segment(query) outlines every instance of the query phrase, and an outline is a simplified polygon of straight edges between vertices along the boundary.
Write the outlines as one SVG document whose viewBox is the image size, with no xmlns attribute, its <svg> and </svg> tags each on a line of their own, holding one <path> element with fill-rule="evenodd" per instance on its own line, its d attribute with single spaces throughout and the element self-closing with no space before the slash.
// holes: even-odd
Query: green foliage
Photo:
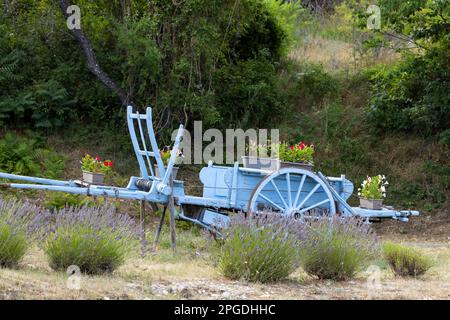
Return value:
<svg viewBox="0 0 450 320">
<path fill-rule="evenodd" d="M 0 199 L 0 267 L 15 267 L 23 257 L 28 249 L 30 244 L 28 233 L 28 229 L 31 221 L 30 214 L 37 209 L 36 208 L 28 205 L 23 205 L 16 201 Z"/>
<path fill-rule="evenodd" d="M 320 279 L 331 279 L 340 281 L 350 279 L 354 277 L 355 273 L 363 268 L 376 256 L 378 248 L 377 240 L 369 226 L 360 221 L 355 219 L 337 217 L 330 219 L 323 219 L 317 222 L 312 222 L 310 228 L 306 230 L 306 234 L 300 248 L 300 260 L 304 269 L 308 274 L 316 276 Z"/>
<path fill-rule="evenodd" d="M 224 276 L 231 279 L 243 279 L 248 281 L 265 283 L 279 280 L 285 278 L 294 271 L 297 265 L 297 243 L 294 237 L 290 233 L 286 224 L 286 219 L 274 217 L 270 218 L 266 217 L 250 217 L 246 218 L 241 214 L 233 218 L 230 225 L 224 232 L 224 240 L 220 247 L 216 253 L 218 261 L 218 267 Z"/>
<path fill-rule="evenodd" d="M 102 161 L 101 160 L 98 156 L 94 158 L 88 154 L 82 158 L 81 163 L 81 169 L 84 171 L 94 173 L 98 173 L 107 174 L 111 172 L 112 168 L 112 161 L 108 160 Z"/>
<path fill-rule="evenodd" d="M 296 65 L 288 64 L 285 66 L 286 70 L 286 74 L 282 80 L 282 86 L 284 87 L 290 102 L 300 110 L 308 110 L 315 106 L 319 105 L 335 98 L 339 92 L 339 81 L 324 70 L 323 66 L 314 64 L 308 64 Z"/>
<path fill-rule="evenodd" d="M 382 199 L 386 197 L 386 188 L 389 183 L 385 178 L 385 177 L 381 175 L 376 176 L 368 177 L 362 182 L 361 187 L 357 190 L 359 191 L 358 196 L 367 199 Z"/>
<path fill-rule="evenodd" d="M 258 59 L 241 62 L 223 68 L 217 72 L 217 78 L 215 82 L 222 88 L 217 93 L 217 101 L 220 114 L 224 122 L 222 125 L 228 128 L 231 123 L 241 128 L 256 127 L 266 127 L 267 125 L 283 118 L 284 111 L 286 106 L 285 97 L 280 91 L 278 85 L 278 80 L 275 65 L 274 67 L 263 53 Z"/>
<path fill-rule="evenodd" d="M 40 229 L 41 245 L 49 260 L 50 266 L 56 270 L 65 270 L 72 265 L 78 266 L 82 272 L 93 274 L 111 272 L 124 263 L 125 259 L 131 254 L 138 244 L 138 230 L 131 219 L 124 215 L 116 214 L 112 206 L 100 206 L 100 207 L 64 209 L 54 213 L 42 214 L 40 218 L 41 227 Z"/>
<path fill-rule="evenodd" d="M 383 69 L 376 71 L 371 79 L 372 87 L 372 95 L 368 111 L 370 123 L 381 132 L 388 130 L 393 131 L 414 132 L 426 136 L 438 134 L 447 129 L 450 122 L 450 110 L 449 77 L 446 65 L 446 57 L 449 47 L 445 48 L 432 49 L 424 55 L 419 57 L 408 57 L 404 62 L 397 66 L 389 69 Z"/>
<path fill-rule="evenodd" d="M 241 121 L 227 111 L 229 106 L 253 118 L 245 123 L 249 125 L 267 122 L 269 112 L 278 113 L 282 104 L 277 93 L 277 62 L 284 57 L 291 42 L 299 5 L 278 0 L 210 1 L 189 0 L 181 2 L 136 0 L 126 2 L 81 0 L 77 3 L 83 11 L 83 30 L 91 42 L 100 65 L 133 99 L 139 108 L 153 104 L 156 122 L 162 125 L 156 129 L 167 142 L 173 129 L 180 121 L 190 125 L 192 119 L 203 119 L 204 127 L 223 122 L 237 125 Z M 20 0 L 10 4 L 4 2 L 0 6 L 0 83 L 2 90 L 0 97 L 0 121 L 8 126 L 37 128 L 51 130 L 71 122 L 97 125 L 122 123 L 124 112 L 118 100 L 86 67 L 86 59 L 77 42 L 70 36 L 58 4 L 49 0 L 34 2 Z M 241 92 L 232 102 L 225 101 L 237 91 Z M 241 88 L 231 82 L 242 77 Z M 230 75 L 224 87 L 220 77 Z M 261 103 L 261 119 L 258 118 L 259 105 Z M 260 58 L 261 52 L 265 52 L 265 59 Z"/>
<path fill-rule="evenodd" d="M 92 200 L 92 198 L 79 195 L 70 194 L 68 193 L 52 192 L 47 195 L 44 205 L 45 208 L 51 210 L 59 210 L 70 207 L 82 207 L 86 205 L 90 207 L 99 204 Z"/>
<path fill-rule="evenodd" d="M 300 162 L 312 164 L 314 163 L 314 145 L 306 145 L 302 142 L 294 145 L 291 145 L 284 143 L 281 144 L 279 150 L 279 156 L 282 161 L 300 163 Z"/>
<path fill-rule="evenodd" d="M 53 178 L 61 178 L 64 171 L 66 158 L 63 156 L 50 149 L 44 148 L 44 144 L 42 140 L 18 136 L 9 133 L 0 139 L 0 171 L 22 175 L 29 175 Z"/>
<path fill-rule="evenodd" d="M 448 71 L 448 53 L 450 48 L 449 21 L 450 5 L 448 1 L 417 0 L 413 1 L 389 0 L 383 0 L 378 3 L 383 13 L 382 18 L 383 32 L 393 32 L 400 35 L 400 38 L 408 40 L 409 44 L 413 43 L 416 48 L 406 47 L 403 61 L 393 68 L 382 68 L 374 73 L 372 79 L 372 96 L 368 111 L 370 123 L 380 131 L 393 131 L 414 132 L 426 136 L 432 136 L 437 135 L 447 130 L 450 122 L 450 92 L 449 87 L 450 77 Z"/>
<path fill-rule="evenodd" d="M 432 261 L 428 257 L 424 256 L 419 252 L 413 248 L 404 246 L 392 242 L 388 242 L 383 245 L 383 254 L 385 259 L 389 264 L 394 273 L 401 276 L 419 276 L 425 273 L 432 265 Z"/>
</svg>

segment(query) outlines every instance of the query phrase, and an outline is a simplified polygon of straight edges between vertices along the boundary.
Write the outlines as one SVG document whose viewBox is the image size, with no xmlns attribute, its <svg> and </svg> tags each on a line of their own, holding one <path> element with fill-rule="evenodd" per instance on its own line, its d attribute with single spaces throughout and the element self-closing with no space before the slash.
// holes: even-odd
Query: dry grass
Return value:
<svg viewBox="0 0 450 320">
<path fill-rule="evenodd" d="M 385 48 L 380 48 L 377 50 L 367 51 L 362 49 L 362 45 L 356 41 L 353 43 L 335 39 L 326 39 L 317 35 L 310 35 L 305 37 L 299 45 L 289 53 L 289 57 L 294 60 L 304 64 L 305 61 L 323 65 L 326 70 L 331 72 L 342 71 L 352 72 L 362 68 L 372 66 L 375 64 L 391 64 L 399 58 L 398 54 L 393 50 Z"/>
<path fill-rule="evenodd" d="M 0 299 L 450 299 L 450 242 L 437 242 L 415 241 L 406 244 L 418 247 L 432 258 L 435 264 L 425 275 L 416 279 L 396 277 L 382 260 L 375 263 L 380 267 L 380 288 L 374 289 L 367 286 L 369 274 L 361 272 L 354 281 L 343 282 L 321 281 L 308 276 L 299 268 L 289 279 L 279 283 L 262 285 L 228 280 L 219 275 L 210 262 L 208 252 L 208 241 L 204 235 L 196 235 L 189 231 L 180 232 L 178 249 L 175 253 L 168 246 L 167 231 L 159 247 L 144 258 L 136 257 L 109 276 L 81 276 L 81 290 L 68 289 L 66 285 L 68 277 L 65 273 L 55 272 L 50 269 L 43 253 L 37 247 L 31 250 L 17 270 L 0 269 Z"/>
</svg>

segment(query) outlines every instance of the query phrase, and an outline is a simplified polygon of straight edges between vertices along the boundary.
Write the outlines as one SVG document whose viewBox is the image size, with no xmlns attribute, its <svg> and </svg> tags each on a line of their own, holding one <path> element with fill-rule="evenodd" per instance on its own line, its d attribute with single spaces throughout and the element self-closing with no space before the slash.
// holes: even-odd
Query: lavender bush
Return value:
<svg viewBox="0 0 450 320">
<path fill-rule="evenodd" d="M 297 268 L 298 248 L 298 240 L 290 231 L 291 224 L 297 222 L 290 218 L 285 218 L 272 213 L 256 216 L 245 217 L 242 213 L 231 218 L 231 223 L 224 231 L 224 238 L 216 254 L 219 269 L 225 277 L 232 279 L 243 279 L 248 281 L 266 283 L 286 278 L 290 274 Z"/>
<path fill-rule="evenodd" d="M 419 251 L 411 247 L 405 246 L 391 242 L 388 242 L 383 245 L 383 254 L 384 258 L 389 264 L 392 270 L 396 275 L 403 276 L 410 276 L 414 277 L 422 275 L 433 265 L 432 260 L 428 257 L 424 255 Z"/>
<path fill-rule="evenodd" d="M 71 265 L 77 265 L 82 272 L 93 274 L 111 272 L 123 263 L 128 255 L 137 248 L 140 229 L 129 216 L 116 213 L 112 204 L 94 207 L 68 208 L 52 212 L 48 211 L 41 214 L 38 220 L 38 226 L 41 245 L 48 257 L 50 265 L 54 270 L 65 270 Z"/>
<path fill-rule="evenodd" d="M 321 279 L 347 280 L 353 277 L 359 270 L 367 265 L 371 260 L 377 256 L 379 249 L 377 238 L 370 226 L 359 219 L 336 217 L 330 218 L 324 218 L 317 221 L 307 222 L 299 235 L 301 243 L 300 252 L 300 260 L 303 268 L 308 274 L 316 276 Z"/>
<path fill-rule="evenodd" d="M 36 207 L 29 204 L 22 204 L 14 200 L 10 200 L 0 199 L 0 267 L 13 267 L 18 264 L 25 254 L 31 242 L 29 232 L 29 227 L 31 223 L 31 214 L 37 211 Z"/>
</svg>

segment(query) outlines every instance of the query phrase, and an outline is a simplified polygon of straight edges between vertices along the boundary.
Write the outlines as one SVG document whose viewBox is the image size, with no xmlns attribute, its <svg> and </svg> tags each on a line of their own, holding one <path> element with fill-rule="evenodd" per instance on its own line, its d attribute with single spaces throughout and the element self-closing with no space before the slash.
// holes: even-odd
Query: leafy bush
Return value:
<svg viewBox="0 0 450 320">
<path fill-rule="evenodd" d="M 125 215 L 116 213 L 113 206 L 103 205 L 105 206 L 74 208 L 63 209 L 53 212 L 46 212 L 41 214 L 37 223 L 39 231 L 39 236 L 42 240 L 42 247 L 48 258 L 51 267 L 56 270 L 65 270 L 72 265 L 77 265 L 82 272 L 93 274 L 111 272 L 121 265 L 137 245 L 139 229 L 132 219 Z"/>
<path fill-rule="evenodd" d="M 448 52 L 450 48 L 450 43 L 448 35 L 448 22 L 450 5 L 448 1 L 420 1 L 380 0 L 378 4 L 383 12 L 382 19 L 382 25 L 384 30 L 393 30 L 398 34 L 407 35 L 408 43 L 403 55 L 404 59 L 397 66 L 379 69 L 372 77 L 372 96 L 368 111 L 371 124 L 381 132 L 388 130 L 392 131 L 415 132 L 425 136 L 438 135 L 446 131 L 450 120 L 450 104 L 448 62 Z M 411 50 L 411 44 L 413 44 L 417 50 Z"/>
<path fill-rule="evenodd" d="M 66 207 L 82 207 L 86 205 L 89 206 L 93 206 L 97 203 L 93 201 L 91 197 L 73 194 L 57 192 L 51 192 L 46 195 L 46 199 L 43 206 L 47 209 L 53 210 L 58 209 L 56 210 L 62 209 Z M 101 204 L 104 198 L 99 198 L 95 200 Z"/>
<path fill-rule="evenodd" d="M 224 231 L 224 237 L 223 242 L 217 252 L 218 266 L 224 276 L 231 279 L 243 279 L 248 281 L 265 283 L 282 279 L 286 277 L 296 269 L 297 265 L 297 240 L 290 232 L 290 226 L 293 220 L 289 218 L 284 218 L 275 214 L 245 217 L 242 213 L 232 218 L 230 224 Z"/>
<path fill-rule="evenodd" d="M 161 121 L 163 139 L 170 139 L 171 128 L 181 122 L 191 123 L 192 119 L 202 118 L 205 126 L 236 119 L 227 118 L 227 109 L 220 110 L 223 91 L 237 89 L 229 82 L 225 88 L 220 81 L 214 81 L 219 70 L 233 68 L 233 76 L 246 78 L 246 68 L 235 67 L 241 63 L 256 61 L 261 51 L 267 52 L 267 70 L 272 71 L 275 63 L 285 56 L 294 30 L 299 4 L 273 0 L 246 0 L 234 2 L 214 0 L 205 2 L 194 0 L 184 1 L 182 5 L 171 1 L 129 1 L 120 6 L 113 2 L 100 2 L 81 0 L 78 4 L 83 7 L 84 30 L 93 46 L 100 65 L 133 99 L 139 107 L 154 103 L 154 109 Z M 75 122 L 72 126 L 92 124 L 97 125 L 117 125 L 123 121 L 123 111 L 117 112 L 112 106 L 121 104 L 118 98 L 86 69 L 86 59 L 78 44 L 60 30 L 66 30 L 65 21 L 61 17 L 61 9 L 51 1 L 37 2 L 19 0 L 13 5 L 0 3 L 0 86 L 2 90 L 0 97 L 0 123 L 8 126 L 29 127 L 50 130 Z M 254 109 L 259 101 L 253 94 L 262 95 L 261 101 L 267 105 L 266 89 L 269 97 L 275 91 L 273 77 L 263 76 L 253 89 L 249 78 L 239 97 L 229 104 L 238 110 Z M 279 103 L 275 96 L 270 102 L 275 108 Z M 250 110 L 248 115 L 257 116 L 258 112 Z M 223 95 L 233 97 L 233 91 Z"/>
<path fill-rule="evenodd" d="M 16 174 L 42 176 L 53 178 L 59 178 L 62 176 L 65 166 L 65 157 L 48 148 L 45 148 L 43 142 L 38 139 L 32 138 L 22 137 L 8 133 L 4 137 L 0 139 L 0 171 Z"/>
<path fill-rule="evenodd" d="M 217 101 L 218 109 L 224 123 L 228 125 L 231 123 L 242 128 L 267 126 L 267 124 L 274 123 L 283 118 L 285 107 L 285 97 L 280 91 L 276 66 L 271 61 L 266 53 L 262 52 L 258 59 L 240 62 L 223 67 L 217 71 L 215 82 L 220 88 L 217 93 Z"/>
<path fill-rule="evenodd" d="M 403 246 L 392 242 L 388 242 L 383 245 L 383 254 L 385 259 L 389 264 L 394 273 L 401 276 L 418 276 L 424 274 L 432 265 L 431 260 L 427 257 L 422 255 L 421 253 L 410 247 Z"/>
<path fill-rule="evenodd" d="M 326 218 L 316 221 L 309 222 L 305 231 L 301 236 L 300 260 L 304 269 L 308 274 L 316 276 L 320 279 L 346 280 L 354 277 L 357 271 L 364 267 L 376 256 L 378 248 L 376 237 L 369 225 L 358 219 L 350 218 L 332 217 L 334 218 Z"/>
<path fill-rule="evenodd" d="M 338 95 L 340 87 L 339 84 L 338 79 L 325 71 L 322 65 L 311 64 L 293 65 L 286 65 L 287 69 L 287 77 L 283 80 L 283 84 L 287 87 L 288 94 L 290 98 L 291 103 L 297 106 L 302 110 L 307 110 L 314 106 L 323 104 L 325 101 L 333 99 Z"/>
<path fill-rule="evenodd" d="M 36 211 L 36 208 L 27 204 L 22 204 L 13 200 L 0 199 L 0 267 L 13 267 L 17 265 L 25 254 L 30 244 L 29 230 L 30 223 L 31 221 L 30 214 Z"/>
</svg>

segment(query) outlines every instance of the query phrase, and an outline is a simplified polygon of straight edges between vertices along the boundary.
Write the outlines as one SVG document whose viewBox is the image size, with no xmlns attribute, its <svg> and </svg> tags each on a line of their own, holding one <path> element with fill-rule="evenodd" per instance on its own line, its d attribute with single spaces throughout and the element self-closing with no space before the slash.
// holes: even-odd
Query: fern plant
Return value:
<svg viewBox="0 0 450 320">
<path fill-rule="evenodd" d="M 32 139 L 24 137 L 18 137 L 8 132 L 4 137 L 0 139 L 0 171 L 24 175 L 30 175 L 43 176 L 58 179 L 56 178 L 61 178 L 64 171 L 66 158 L 63 156 L 50 149 L 44 148 L 41 142 L 36 139 Z"/>
<path fill-rule="evenodd" d="M 0 83 L 7 81 L 18 81 L 22 78 L 17 72 L 20 52 L 18 50 L 14 50 L 8 53 L 2 52 L 0 50 Z"/>
</svg>

